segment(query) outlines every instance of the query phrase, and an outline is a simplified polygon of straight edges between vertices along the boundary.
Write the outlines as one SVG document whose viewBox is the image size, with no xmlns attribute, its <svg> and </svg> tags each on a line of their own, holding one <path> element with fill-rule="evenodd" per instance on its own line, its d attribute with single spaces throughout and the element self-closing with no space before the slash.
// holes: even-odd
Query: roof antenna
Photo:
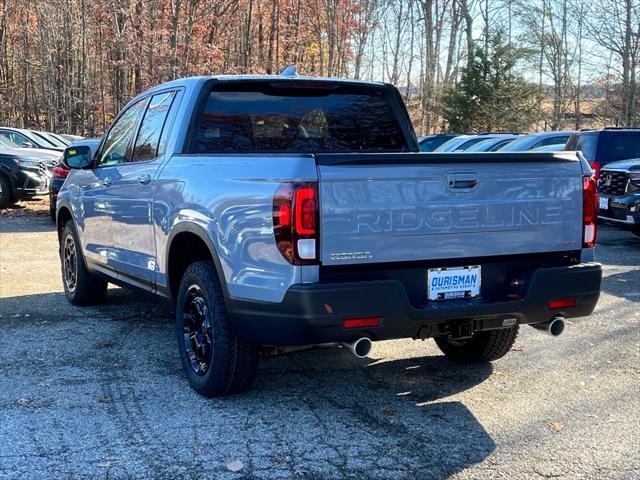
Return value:
<svg viewBox="0 0 640 480">
<path fill-rule="evenodd" d="M 282 76 L 286 76 L 297 77 L 298 75 L 297 69 L 295 65 L 291 64 L 281 71 L 280 75 Z"/>
</svg>

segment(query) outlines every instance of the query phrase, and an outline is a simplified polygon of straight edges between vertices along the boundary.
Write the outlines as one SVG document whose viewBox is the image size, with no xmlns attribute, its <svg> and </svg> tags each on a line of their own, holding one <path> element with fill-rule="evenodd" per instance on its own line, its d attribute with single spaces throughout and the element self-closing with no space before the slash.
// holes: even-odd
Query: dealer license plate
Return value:
<svg viewBox="0 0 640 480">
<path fill-rule="evenodd" d="M 480 295 L 481 275 L 481 266 L 474 266 L 447 268 L 433 268 L 428 270 L 428 300 L 443 300 L 465 298 L 472 298 Z"/>
<path fill-rule="evenodd" d="M 609 198 L 605 197 L 600 197 L 599 200 L 599 208 L 602 210 L 608 210 L 609 206 Z"/>
</svg>

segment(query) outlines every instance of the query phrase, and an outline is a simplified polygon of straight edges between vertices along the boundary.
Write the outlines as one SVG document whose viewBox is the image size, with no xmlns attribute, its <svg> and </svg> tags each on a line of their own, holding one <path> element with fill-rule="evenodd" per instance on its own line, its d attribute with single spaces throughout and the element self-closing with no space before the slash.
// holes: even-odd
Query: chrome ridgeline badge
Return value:
<svg viewBox="0 0 640 480">
<path fill-rule="evenodd" d="M 365 259 L 369 259 L 373 258 L 373 254 L 367 251 L 365 252 L 346 252 L 332 253 L 330 254 L 331 260 L 348 260 Z"/>
</svg>

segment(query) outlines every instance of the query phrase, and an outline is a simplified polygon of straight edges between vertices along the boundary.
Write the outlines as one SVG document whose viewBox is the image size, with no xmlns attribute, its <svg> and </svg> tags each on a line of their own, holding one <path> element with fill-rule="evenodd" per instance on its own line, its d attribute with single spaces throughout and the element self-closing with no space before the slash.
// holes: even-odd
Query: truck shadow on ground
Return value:
<svg viewBox="0 0 640 480">
<path fill-rule="evenodd" d="M 334 444 L 334 448 L 347 453 L 352 449 L 351 441 L 371 442 L 371 449 L 383 455 L 406 456 L 403 460 L 397 459 L 399 465 L 405 465 L 410 478 L 445 478 L 484 460 L 496 449 L 494 441 L 478 420 L 461 401 L 440 401 L 477 386 L 489 377 L 493 371 L 491 364 L 469 365 L 462 366 L 449 361 L 443 356 L 430 356 L 395 359 L 379 358 L 375 359 L 357 359 L 344 349 L 337 348 L 305 352 L 263 359 L 254 390 L 246 394 L 262 403 L 265 394 L 288 397 L 293 394 L 291 384 L 297 385 L 296 395 L 308 409 L 312 410 L 328 430 L 353 432 L 353 437 Z M 304 435 L 308 425 L 298 425 L 299 434 Z M 402 354 L 401 341 L 394 350 Z M 351 474 L 363 472 L 347 471 L 342 473 Z"/>
<path fill-rule="evenodd" d="M 471 411 L 458 399 L 443 400 L 479 385 L 493 373 L 491 364 L 460 366 L 440 356 L 416 356 L 411 342 L 390 342 L 370 359 L 357 359 L 342 348 L 315 350 L 262 359 L 254 387 L 246 393 L 218 399 L 204 399 L 188 387 L 178 359 L 172 318 L 165 310 L 121 289 L 112 289 L 104 305 L 86 308 L 69 307 L 61 292 L 0 299 L 0 327 L 7 335 L 0 340 L 0 375 L 6 379 L 0 398 L 0 414 L 11 412 L 13 420 L 7 427 L 6 438 L 29 438 L 28 425 L 40 425 L 58 439 L 50 449 L 62 448 L 80 463 L 63 465 L 66 472 L 83 472 L 89 476 L 104 474 L 103 467 L 91 466 L 83 457 L 85 450 L 98 459 L 107 456 L 119 459 L 108 476 L 126 479 L 134 470 L 142 476 L 173 478 L 192 475 L 194 466 L 208 465 L 210 478 L 224 478 L 226 463 L 237 458 L 246 464 L 242 473 L 250 478 L 296 477 L 295 468 L 305 472 L 304 478 L 445 478 L 485 460 L 496 448 L 494 441 Z M 56 455 L 42 455 L 42 445 L 24 443 L 25 455 L 37 458 L 38 467 L 55 470 Z"/>
<path fill-rule="evenodd" d="M 615 296 L 634 302 L 640 302 L 640 284 L 638 281 L 640 278 L 640 272 L 637 270 L 630 270 L 628 271 L 609 275 L 602 278 L 602 291 Z"/>
<path fill-rule="evenodd" d="M 52 232 L 56 231 L 56 226 L 47 213 L 39 216 L 27 215 L 23 217 L 14 218 L 9 216 L 0 216 L 0 235 L 4 233 L 29 233 Z"/>
</svg>

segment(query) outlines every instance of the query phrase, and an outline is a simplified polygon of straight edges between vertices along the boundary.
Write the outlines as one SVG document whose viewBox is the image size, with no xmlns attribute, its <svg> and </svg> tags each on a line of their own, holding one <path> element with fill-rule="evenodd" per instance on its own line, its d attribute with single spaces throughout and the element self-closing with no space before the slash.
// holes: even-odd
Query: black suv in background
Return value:
<svg viewBox="0 0 640 480">
<path fill-rule="evenodd" d="M 38 195 L 46 194 L 48 190 L 49 178 L 48 163 L 38 158 L 34 158 L 21 152 L 12 151 L 11 149 L 0 149 L 0 209 L 6 208 L 10 204 L 23 198 Z"/>
<path fill-rule="evenodd" d="M 631 231 L 640 237 L 640 159 L 633 159 L 609 163 L 601 170 L 598 185 L 600 195 L 598 216 L 602 220 L 613 223 L 624 229 Z"/>
<path fill-rule="evenodd" d="M 585 130 L 578 132 L 571 136 L 566 145 L 565 150 L 570 151 L 580 150 L 592 167 L 595 173 L 596 180 L 599 179 L 601 169 L 606 165 L 612 162 L 637 158 L 640 158 L 640 129 L 626 128 L 605 128 L 600 130 Z"/>
</svg>

